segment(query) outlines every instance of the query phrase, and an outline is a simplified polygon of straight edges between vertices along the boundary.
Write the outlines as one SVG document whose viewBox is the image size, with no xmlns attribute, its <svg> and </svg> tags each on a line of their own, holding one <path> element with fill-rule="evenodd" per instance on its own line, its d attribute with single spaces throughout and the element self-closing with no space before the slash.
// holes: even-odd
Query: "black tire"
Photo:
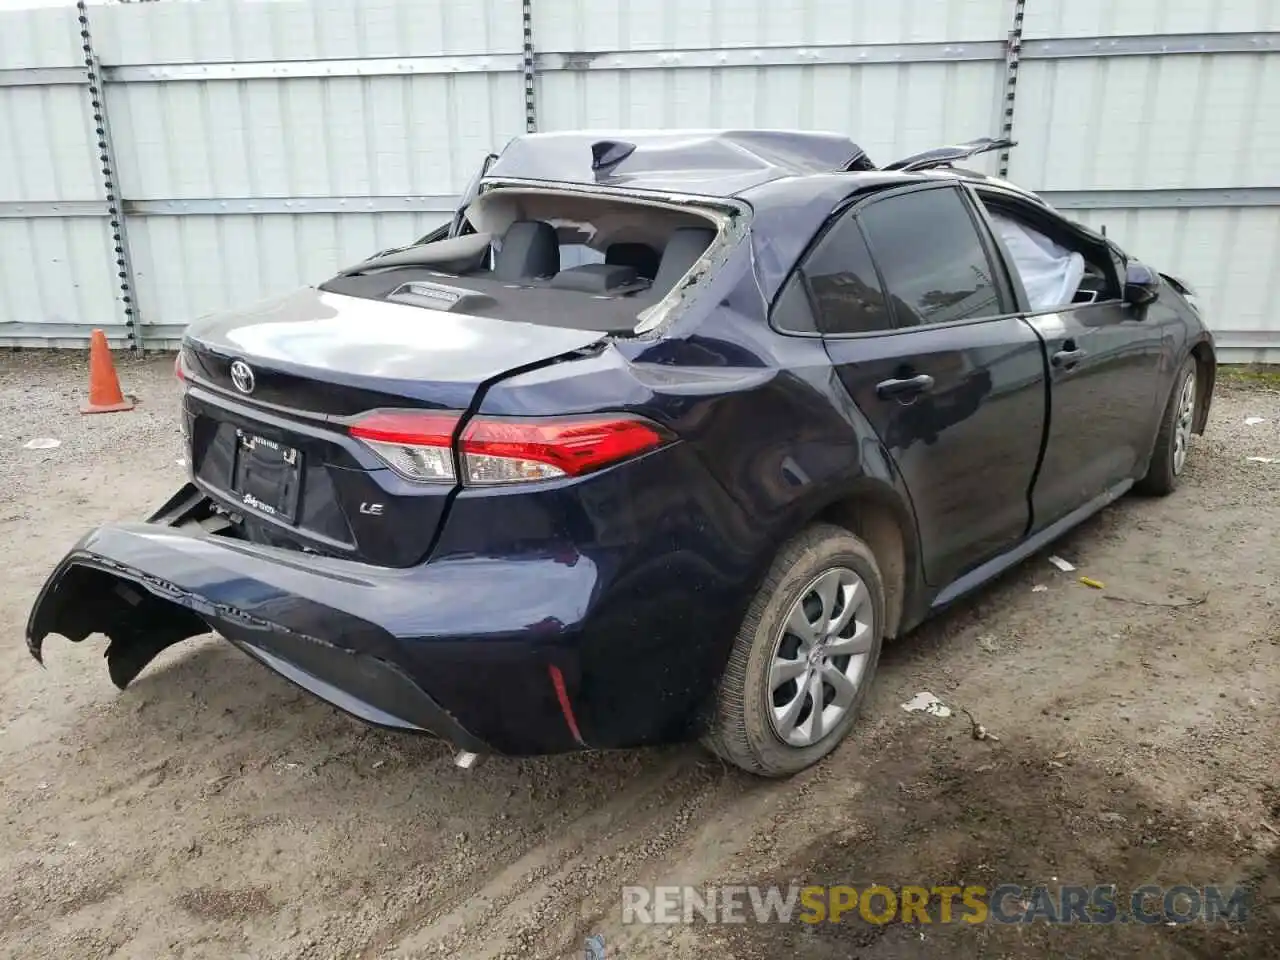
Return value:
<svg viewBox="0 0 1280 960">
<path fill-rule="evenodd" d="M 747 772 L 766 777 L 787 777 L 811 766 L 835 749 L 851 729 L 873 678 L 881 650 L 885 620 L 884 582 L 875 558 L 865 543 L 843 528 L 825 524 L 814 525 L 783 546 L 749 608 L 734 643 L 703 742 L 715 754 Z M 870 644 L 851 706 L 824 736 L 808 746 L 792 746 L 774 733 L 769 669 L 791 608 L 822 574 L 841 568 L 854 572 L 867 588 L 871 613 Z"/>
<path fill-rule="evenodd" d="M 1194 357 L 1188 357 L 1179 370 L 1160 422 L 1153 453 L 1147 473 L 1135 485 L 1135 492 L 1150 496 L 1164 496 L 1173 492 L 1177 487 L 1181 469 L 1177 469 L 1176 454 L 1178 435 L 1178 425 L 1182 415 L 1181 404 L 1188 379 L 1194 384 L 1197 373 L 1197 366 Z"/>
</svg>

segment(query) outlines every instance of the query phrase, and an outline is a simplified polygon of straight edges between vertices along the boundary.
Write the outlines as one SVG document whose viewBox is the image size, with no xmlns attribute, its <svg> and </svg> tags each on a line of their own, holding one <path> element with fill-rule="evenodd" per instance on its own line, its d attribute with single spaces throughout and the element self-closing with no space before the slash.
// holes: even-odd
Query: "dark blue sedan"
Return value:
<svg viewBox="0 0 1280 960">
<path fill-rule="evenodd" d="M 727 760 L 762 776 L 791 775 L 830 753 L 848 732 L 874 675 L 883 640 L 899 636 L 1131 490 L 1160 496 L 1176 488 L 1193 434 L 1203 432 L 1215 380 L 1215 347 L 1188 284 L 1136 260 L 1109 239 L 1066 219 L 1028 190 L 956 166 L 1007 141 L 976 140 L 879 167 L 843 136 L 779 130 L 529 134 L 487 159 L 451 222 L 415 243 L 382 252 L 314 287 L 190 325 L 179 358 L 190 482 L 147 522 L 106 525 L 86 534 L 49 577 L 30 614 L 26 643 L 39 660 L 46 635 L 107 635 L 111 679 L 122 689 L 164 648 L 211 629 L 303 688 L 370 723 L 447 738 L 465 765 L 479 756 L 632 747 L 698 738 Z"/>
</svg>

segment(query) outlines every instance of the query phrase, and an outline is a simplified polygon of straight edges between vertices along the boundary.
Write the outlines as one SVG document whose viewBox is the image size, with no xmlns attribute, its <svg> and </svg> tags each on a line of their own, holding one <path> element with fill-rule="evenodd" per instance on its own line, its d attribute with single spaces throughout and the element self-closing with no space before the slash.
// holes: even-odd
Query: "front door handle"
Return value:
<svg viewBox="0 0 1280 960">
<path fill-rule="evenodd" d="M 934 378 L 926 374 L 920 374 L 909 378 L 891 379 L 879 383 L 876 387 L 877 396 L 881 399 L 888 399 L 892 398 L 903 399 L 911 398 L 932 390 L 934 383 Z"/>
<path fill-rule="evenodd" d="M 1073 349 L 1069 350 L 1061 350 L 1053 354 L 1051 359 L 1054 366 L 1069 369 L 1073 367 L 1086 355 L 1086 351 L 1079 349 Z"/>
</svg>

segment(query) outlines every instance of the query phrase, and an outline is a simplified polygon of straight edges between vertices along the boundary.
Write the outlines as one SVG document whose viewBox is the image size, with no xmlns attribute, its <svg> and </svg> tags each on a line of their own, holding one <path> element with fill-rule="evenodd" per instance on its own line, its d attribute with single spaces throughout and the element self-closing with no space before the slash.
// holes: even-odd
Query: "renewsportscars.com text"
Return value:
<svg viewBox="0 0 1280 960">
<path fill-rule="evenodd" d="M 1247 920 L 1251 903 L 1248 889 L 1237 886 L 1170 886 L 1144 885 L 1122 894 L 1116 885 L 997 885 L 814 886 L 630 886 L 622 888 L 622 922 L 626 924 L 735 923 L 864 923 L 967 924 L 1001 923 L 1104 924 L 1120 923 L 1159 924 L 1226 921 L 1237 925 Z"/>
</svg>

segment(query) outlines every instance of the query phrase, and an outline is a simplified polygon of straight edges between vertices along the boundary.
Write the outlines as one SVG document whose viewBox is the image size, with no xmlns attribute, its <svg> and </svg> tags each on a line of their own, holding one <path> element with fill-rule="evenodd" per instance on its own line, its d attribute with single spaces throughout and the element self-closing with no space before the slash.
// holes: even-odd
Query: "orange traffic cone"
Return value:
<svg viewBox="0 0 1280 960">
<path fill-rule="evenodd" d="M 135 404 L 132 399 L 126 399 L 123 395 L 104 332 L 100 329 L 94 329 L 91 334 L 89 376 L 89 400 L 79 408 L 82 414 L 99 413 L 133 410 Z"/>
</svg>

